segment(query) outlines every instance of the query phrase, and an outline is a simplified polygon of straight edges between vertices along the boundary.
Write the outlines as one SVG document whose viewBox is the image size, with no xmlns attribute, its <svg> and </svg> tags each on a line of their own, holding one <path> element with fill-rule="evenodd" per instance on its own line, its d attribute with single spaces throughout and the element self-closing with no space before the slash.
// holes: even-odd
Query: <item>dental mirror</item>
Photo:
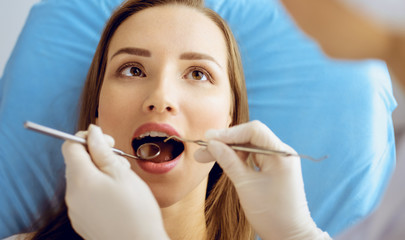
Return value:
<svg viewBox="0 0 405 240">
<path fill-rule="evenodd" d="M 149 159 L 157 157 L 160 153 L 160 146 L 154 143 L 145 143 L 141 145 L 140 145 L 137 150 L 136 153 L 137 156 L 142 159 Z"/>
<path fill-rule="evenodd" d="M 30 130 L 33 130 L 40 133 L 54 137 L 66 140 L 70 140 L 87 146 L 87 141 L 83 138 L 79 137 L 57 130 L 47 127 L 28 121 L 24 123 L 24 127 Z M 126 153 L 118 149 L 112 148 L 113 152 L 119 155 L 129 157 L 134 159 L 143 160 L 147 160 L 152 159 L 156 157 L 160 154 L 160 148 L 158 144 L 152 143 L 145 143 L 138 147 L 136 152 L 136 156 Z"/>
</svg>

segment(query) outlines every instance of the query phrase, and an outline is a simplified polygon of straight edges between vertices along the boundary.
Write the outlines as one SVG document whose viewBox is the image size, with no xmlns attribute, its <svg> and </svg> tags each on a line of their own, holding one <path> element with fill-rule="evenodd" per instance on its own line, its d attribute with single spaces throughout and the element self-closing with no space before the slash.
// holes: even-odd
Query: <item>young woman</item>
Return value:
<svg viewBox="0 0 405 240">
<path fill-rule="evenodd" d="M 319 230 L 311 218 L 305 198 L 299 158 L 243 154 L 232 150 L 225 144 L 240 143 L 295 153 L 292 149 L 281 142 L 269 129 L 259 122 L 248 122 L 248 106 L 241 62 L 236 42 L 228 26 L 215 12 L 204 7 L 202 1 L 180 0 L 139 1 L 129 0 L 118 8 L 106 25 L 89 71 L 84 90 L 79 126 L 83 131 L 91 124 L 87 132 L 79 132 L 78 136 L 87 137 L 88 149 L 79 144 L 66 142 L 63 147 L 66 166 L 66 204 L 59 213 L 49 219 L 43 227 L 27 238 L 35 239 L 254 239 L 257 235 L 266 239 L 329 239 L 328 235 Z M 128 153 L 135 153 L 138 145 L 151 141 L 161 147 L 162 153 L 157 157 L 148 161 L 128 159 L 115 155 L 111 150 L 111 145 Z M 209 139 L 209 145 L 202 149 L 196 144 L 172 140 L 164 142 L 167 137 L 172 135 L 187 139 Z M 248 158 L 257 165 L 256 170 L 247 165 Z M 102 135 L 100 128 L 114 139 Z M 221 166 L 225 173 L 215 164 L 216 160 Z"/>
</svg>

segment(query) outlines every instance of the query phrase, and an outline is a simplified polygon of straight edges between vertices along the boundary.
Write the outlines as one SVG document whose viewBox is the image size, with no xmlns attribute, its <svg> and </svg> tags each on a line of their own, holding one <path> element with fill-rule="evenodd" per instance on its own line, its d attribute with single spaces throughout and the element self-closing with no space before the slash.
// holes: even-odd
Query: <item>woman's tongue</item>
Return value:
<svg viewBox="0 0 405 240">
<path fill-rule="evenodd" d="M 173 153 L 172 155 L 174 148 L 173 150 L 174 146 L 172 144 L 163 142 L 155 142 L 155 144 L 159 145 L 160 149 L 160 154 L 156 157 L 152 159 L 146 160 L 149 161 L 155 162 L 158 163 L 173 160 Z"/>
</svg>

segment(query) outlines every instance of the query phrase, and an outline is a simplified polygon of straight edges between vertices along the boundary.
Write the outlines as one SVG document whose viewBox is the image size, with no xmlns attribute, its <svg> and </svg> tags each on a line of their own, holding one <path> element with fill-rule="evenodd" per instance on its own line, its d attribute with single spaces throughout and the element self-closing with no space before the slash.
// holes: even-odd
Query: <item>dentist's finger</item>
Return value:
<svg viewBox="0 0 405 240">
<path fill-rule="evenodd" d="M 115 143 L 115 142 L 114 138 L 106 134 L 103 135 L 106 142 L 107 142 L 108 146 L 113 147 L 114 147 Z"/>
<path fill-rule="evenodd" d="M 64 159 L 66 167 L 66 178 L 72 177 L 72 179 L 79 178 L 82 176 L 88 176 L 97 173 L 98 169 L 97 168 L 92 161 L 90 156 L 85 146 L 82 145 L 82 144 L 71 141 L 65 141 L 62 146 L 62 152 Z M 76 136 L 84 138 L 87 136 L 87 132 L 77 132 Z"/>
<path fill-rule="evenodd" d="M 195 153 L 194 152 L 194 157 L 196 161 L 202 163 L 206 163 L 216 161 L 216 160 L 207 149 L 206 147 L 202 147 L 198 149 L 197 149 Z"/>
<path fill-rule="evenodd" d="M 129 164 L 127 160 L 119 156 L 113 152 L 110 143 L 109 145 L 100 128 L 94 125 L 89 125 L 89 131 L 87 141 L 88 146 L 90 154 L 95 165 L 103 172 L 112 176 L 118 176 L 123 169 L 129 169 Z"/>
<path fill-rule="evenodd" d="M 213 130 L 208 130 L 205 137 L 208 139 L 214 139 L 230 144 L 251 144 L 255 146 L 260 147 L 268 148 L 274 150 L 285 151 L 289 151 L 292 149 L 290 147 L 282 142 L 267 126 L 259 121 L 253 121 L 247 123 L 241 124 L 227 129 Z M 293 154 L 296 151 L 292 150 Z"/>
<path fill-rule="evenodd" d="M 217 162 L 232 181 L 237 181 L 239 176 L 245 174 L 248 170 L 247 166 L 239 157 L 235 152 L 235 151 L 225 144 L 221 142 L 214 140 L 210 140 L 207 146 L 207 150 L 210 154 Z"/>
</svg>

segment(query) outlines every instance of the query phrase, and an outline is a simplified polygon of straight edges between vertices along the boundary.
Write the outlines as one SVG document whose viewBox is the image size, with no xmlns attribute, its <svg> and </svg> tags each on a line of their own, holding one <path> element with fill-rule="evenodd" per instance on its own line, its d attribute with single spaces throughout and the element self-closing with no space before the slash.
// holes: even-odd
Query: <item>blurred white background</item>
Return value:
<svg viewBox="0 0 405 240">
<path fill-rule="evenodd" d="M 41 0 L 0 0 L 0 33 L 1 31 L 0 40 L 0 76 L 4 75 L 3 74 L 4 68 L 7 61 L 10 55 L 27 17 L 30 9 L 33 5 Z"/>
</svg>

